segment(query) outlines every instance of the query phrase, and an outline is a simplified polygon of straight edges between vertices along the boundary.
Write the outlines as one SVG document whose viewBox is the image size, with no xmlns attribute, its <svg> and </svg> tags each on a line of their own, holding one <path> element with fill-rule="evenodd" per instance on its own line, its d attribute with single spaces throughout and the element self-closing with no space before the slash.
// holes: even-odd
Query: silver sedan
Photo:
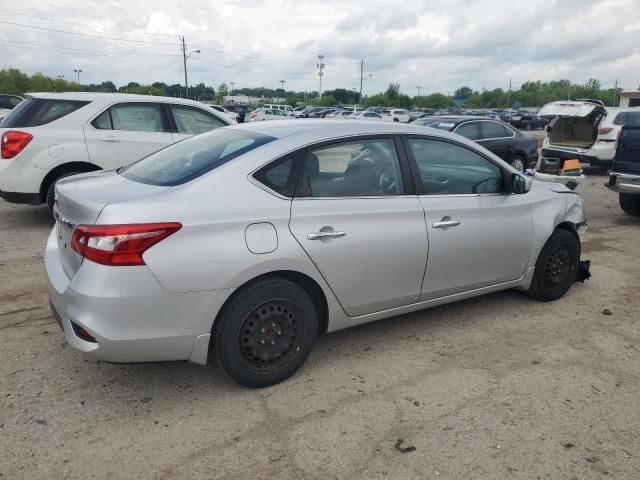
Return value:
<svg viewBox="0 0 640 480">
<path fill-rule="evenodd" d="M 250 387 L 263 387 L 285 380 L 303 364 L 317 336 L 343 328 L 505 289 L 520 289 L 543 301 L 556 300 L 565 294 L 577 277 L 585 215 L 580 197 L 562 186 L 532 181 L 477 144 L 449 132 L 384 122 L 310 120 L 255 123 L 222 128 L 181 142 L 116 171 L 95 172 L 66 178 L 56 184 L 55 225 L 46 247 L 45 263 L 52 309 L 70 345 L 109 362 L 186 360 L 203 365 L 214 359 L 233 380 Z"/>
</svg>

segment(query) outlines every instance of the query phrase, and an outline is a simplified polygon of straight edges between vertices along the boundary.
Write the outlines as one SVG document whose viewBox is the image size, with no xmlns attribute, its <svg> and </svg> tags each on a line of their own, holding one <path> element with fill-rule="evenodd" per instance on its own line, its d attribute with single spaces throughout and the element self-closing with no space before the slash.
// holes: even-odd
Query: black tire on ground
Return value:
<svg viewBox="0 0 640 480">
<path fill-rule="evenodd" d="M 545 302 L 559 299 L 567 292 L 576 280 L 579 265 L 581 250 L 580 241 L 576 235 L 564 229 L 556 229 L 546 242 L 537 260 L 533 280 L 528 292 L 532 297 Z"/>
<path fill-rule="evenodd" d="M 283 381 L 297 371 L 304 363 L 311 349 L 317 334 L 318 317 L 314 303 L 305 290 L 291 281 L 278 277 L 268 277 L 247 286 L 236 292 L 213 327 L 212 356 L 226 375 L 236 382 L 247 387 L 258 388 L 266 387 Z"/>
<path fill-rule="evenodd" d="M 640 216 L 640 194 L 619 193 L 619 203 L 622 210 L 629 215 Z"/>
<path fill-rule="evenodd" d="M 525 159 L 520 155 L 514 155 L 511 159 L 510 164 L 517 170 L 521 172 L 524 172 L 527 168 L 527 163 Z"/>
<path fill-rule="evenodd" d="M 395 122 L 399 122 L 399 119 L 398 118 L 394 118 L 393 121 Z"/>
<path fill-rule="evenodd" d="M 55 198 L 55 186 L 56 182 L 66 177 L 79 174 L 84 172 L 71 172 L 63 174 L 59 177 L 54 180 L 49 186 L 47 190 L 46 197 L 46 202 L 49 213 L 53 218 L 53 209 Z"/>
</svg>

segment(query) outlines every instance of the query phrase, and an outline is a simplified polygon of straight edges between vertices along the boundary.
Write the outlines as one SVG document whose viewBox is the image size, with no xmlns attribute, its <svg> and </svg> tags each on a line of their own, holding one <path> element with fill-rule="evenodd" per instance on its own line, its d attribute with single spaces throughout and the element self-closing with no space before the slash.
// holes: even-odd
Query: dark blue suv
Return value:
<svg viewBox="0 0 640 480">
<path fill-rule="evenodd" d="M 631 215 L 640 216 L 640 126 L 623 125 L 619 137 L 616 152 L 613 160 L 612 169 L 609 173 L 609 181 L 607 186 L 610 190 L 618 192 L 620 205 L 624 212 Z"/>
</svg>

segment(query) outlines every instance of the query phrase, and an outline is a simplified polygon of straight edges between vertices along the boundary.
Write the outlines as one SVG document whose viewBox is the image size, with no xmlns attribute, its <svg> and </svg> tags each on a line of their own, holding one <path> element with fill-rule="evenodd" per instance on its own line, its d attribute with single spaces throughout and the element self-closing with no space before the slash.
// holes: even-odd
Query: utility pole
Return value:
<svg viewBox="0 0 640 480">
<path fill-rule="evenodd" d="M 187 60 L 186 47 L 185 38 L 183 35 L 181 38 L 181 42 L 183 57 L 184 74 L 185 84 L 185 98 L 188 98 L 188 87 L 187 70 L 187 66 L 186 64 Z"/>
<path fill-rule="evenodd" d="M 365 60 L 361 59 L 360 66 L 360 86 L 358 103 L 361 104 L 362 102 L 363 78 L 364 74 L 363 71 L 364 65 L 364 61 Z"/>
<path fill-rule="evenodd" d="M 184 74 L 185 80 L 185 98 L 189 98 L 188 91 L 188 87 L 187 66 L 187 61 L 190 56 L 194 53 L 200 53 L 200 50 L 195 50 L 187 54 L 187 49 L 184 36 L 181 36 L 181 47 L 183 55 Z"/>
<path fill-rule="evenodd" d="M 618 79 L 616 78 L 614 85 L 613 98 L 612 103 L 612 107 L 615 107 L 615 102 L 617 94 L 618 84 Z"/>
<path fill-rule="evenodd" d="M 324 71 L 325 65 L 323 62 L 324 60 L 324 54 L 318 54 L 317 59 L 318 57 L 318 62 L 316 66 L 317 66 L 319 79 L 319 98 L 323 97 L 322 96 L 322 78 L 324 74 L 323 69 Z"/>
<path fill-rule="evenodd" d="M 510 77 L 509 88 L 507 98 L 507 109 L 509 108 L 510 102 L 510 96 L 512 85 L 512 80 Z"/>
</svg>

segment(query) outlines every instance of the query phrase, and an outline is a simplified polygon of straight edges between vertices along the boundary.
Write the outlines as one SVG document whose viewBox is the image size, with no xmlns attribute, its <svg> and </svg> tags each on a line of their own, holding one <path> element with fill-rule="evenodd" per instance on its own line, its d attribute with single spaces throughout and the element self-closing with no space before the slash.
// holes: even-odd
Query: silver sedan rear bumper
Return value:
<svg viewBox="0 0 640 480">
<path fill-rule="evenodd" d="M 175 293 L 164 289 L 146 266 L 122 267 L 108 267 L 85 260 L 71 280 L 63 269 L 54 229 L 47 243 L 45 255 L 45 265 L 48 289 L 53 312 L 64 333 L 67 342 L 75 348 L 104 361 L 117 363 L 188 360 L 201 364 L 205 364 L 209 337 L 213 320 L 228 295 L 228 291 L 210 291 Z"/>
<path fill-rule="evenodd" d="M 609 181 L 606 185 L 610 190 L 621 193 L 640 194 L 640 175 L 625 174 L 612 171 L 609 174 Z"/>
</svg>

